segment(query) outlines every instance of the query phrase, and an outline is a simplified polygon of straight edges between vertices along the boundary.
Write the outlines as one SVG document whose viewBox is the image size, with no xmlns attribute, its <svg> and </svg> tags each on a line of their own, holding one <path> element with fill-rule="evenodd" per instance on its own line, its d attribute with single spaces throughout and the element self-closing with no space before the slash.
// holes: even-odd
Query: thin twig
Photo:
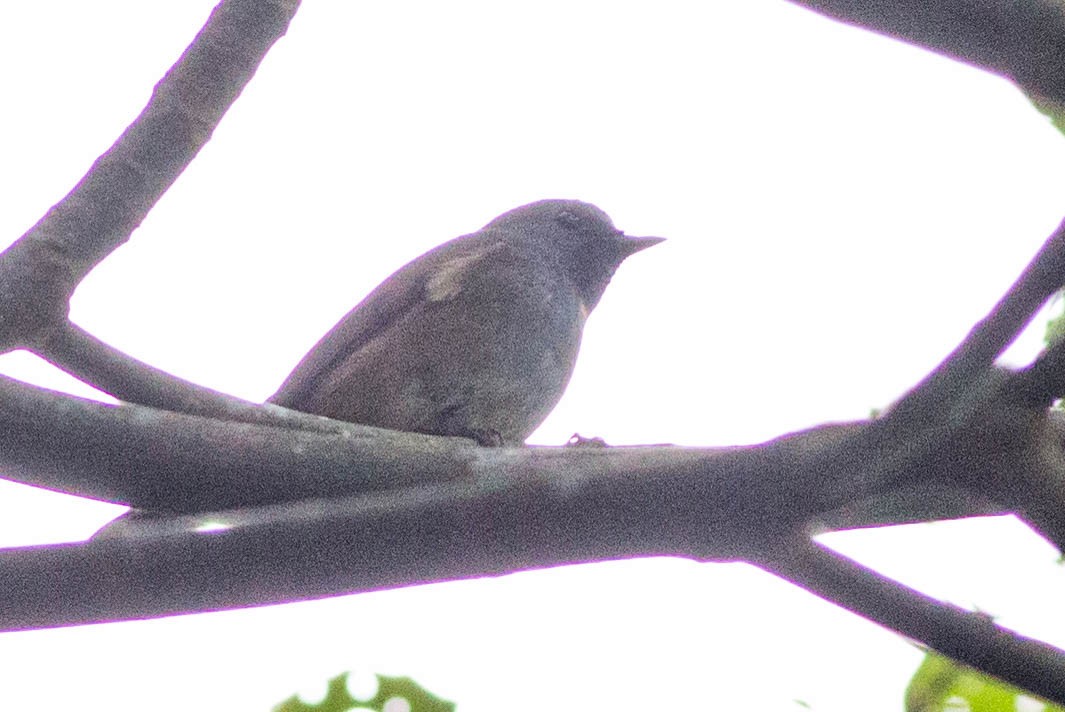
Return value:
<svg viewBox="0 0 1065 712">
<path fill-rule="evenodd" d="M 982 403 L 971 398 L 972 386 L 989 372 L 995 360 L 1023 330 L 1046 301 L 1065 284 L 1065 221 L 1048 238 L 1014 283 L 986 316 L 974 326 L 958 347 L 911 391 L 907 398 L 921 403 L 921 407 L 943 415 L 953 409 L 943 409 L 944 405 L 958 405 L 962 391 L 970 392 L 964 402 L 974 409 L 981 409 Z M 904 407 L 913 407 L 904 400 Z"/>
<path fill-rule="evenodd" d="M 298 0 L 223 0 L 191 45 L 156 87 L 147 106 L 110 149 L 99 158 L 75 188 L 0 256 L 0 351 L 41 342 L 65 321 L 69 297 L 87 273 L 126 239 L 204 145 L 230 105 L 240 93 L 271 46 L 284 33 L 299 4 Z"/>
<path fill-rule="evenodd" d="M 844 22 L 860 26 L 916 44 L 1010 78 L 1032 93 L 1065 103 L 1065 8 L 1056 0 L 982 0 L 976 3 L 951 0 L 791 0 L 793 2 Z"/>
<path fill-rule="evenodd" d="M 271 404 L 255 404 L 184 380 L 138 360 L 101 341 L 73 323 L 68 322 L 54 333 L 37 351 L 53 363 L 77 378 L 121 400 L 149 407 L 239 423 L 251 423 L 353 437 L 365 436 L 366 427 L 295 411 Z"/>
<path fill-rule="evenodd" d="M 769 571 L 801 586 L 819 596 L 870 619 L 890 629 L 921 642 L 952 658 L 1059 704 L 1065 704 L 1065 651 L 996 626 L 987 618 L 938 601 L 885 577 L 858 563 L 806 539 L 791 540 L 758 564 Z"/>
</svg>

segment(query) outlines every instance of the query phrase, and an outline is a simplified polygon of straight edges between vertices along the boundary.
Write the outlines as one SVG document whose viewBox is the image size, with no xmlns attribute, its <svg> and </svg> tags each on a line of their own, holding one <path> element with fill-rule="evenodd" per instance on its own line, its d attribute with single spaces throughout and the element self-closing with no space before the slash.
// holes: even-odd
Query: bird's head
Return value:
<svg viewBox="0 0 1065 712">
<path fill-rule="evenodd" d="M 494 219 L 486 228 L 519 234 L 537 241 L 549 255 L 556 259 L 573 281 L 587 310 L 591 310 L 598 302 L 619 265 L 630 255 L 661 242 L 665 238 L 629 236 L 614 226 L 609 216 L 595 205 L 577 200 L 550 199 L 536 202 L 516 208 Z"/>
</svg>

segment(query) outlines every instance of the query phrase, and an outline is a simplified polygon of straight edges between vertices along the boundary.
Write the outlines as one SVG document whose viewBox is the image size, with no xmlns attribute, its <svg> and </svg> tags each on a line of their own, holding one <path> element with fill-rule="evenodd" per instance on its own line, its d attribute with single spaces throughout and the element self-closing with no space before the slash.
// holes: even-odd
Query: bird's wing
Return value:
<svg viewBox="0 0 1065 712">
<path fill-rule="evenodd" d="M 462 275 L 489 256 L 505 248 L 502 234 L 491 229 L 451 240 L 412 261 L 392 274 L 346 315 L 309 351 L 268 402 L 297 410 L 312 397 L 321 381 L 348 356 L 382 333 L 401 321 L 406 314 L 427 302 L 439 302 L 454 298 L 461 289 Z"/>
</svg>

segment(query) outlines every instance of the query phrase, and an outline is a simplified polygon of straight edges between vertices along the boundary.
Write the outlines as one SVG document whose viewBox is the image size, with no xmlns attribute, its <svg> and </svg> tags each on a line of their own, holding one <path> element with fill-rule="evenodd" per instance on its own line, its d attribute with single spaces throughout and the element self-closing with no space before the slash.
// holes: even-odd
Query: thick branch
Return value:
<svg viewBox="0 0 1065 712">
<path fill-rule="evenodd" d="M 844 22 L 860 26 L 922 46 L 1010 78 L 1030 92 L 1065 103 L 1065 10 L 1057 0 L 983 0 L 979 2 L 965 2 L 958 0 L 792 0 L 792 1 Z"/>
<path fill-rule="evenodd" d="M 699 510 L 704 522 L 718 522 L 745 535 L 789 528 L 849 503 L 889 494 L 903 505 L 906 491 L 920 492 L 930 482 L 960 482 L 976 473 L 988 478 L 1005 467 L 1028 467 L 1024 437 L 1060 438 L 1060 428 L 1013 431 L 1009 422 L 993 437 L 977 432 L 934 462 L 921 462 L 915 472 L 898 472 L 890 479 L 869 464 L 878 451 L 905 447 L 905 443 L 874 442 L 873 449 L 852 450 L 852 442 L 870 448 L 865 433 L 877 431 L 866 423 L 825 426 L 751 447 L 710 449 L 666 447 L 614 448 L 478 448 L 467 441 L 353 426 L 349 434 L 335 435 L 221 421 L 134 406 L 110 406 L 45 391 L 0 378 L 0 466 L 13 480 L 145 508 L 174 511 L 204 511 L 449 481 L 476 482 L 487 492 L 515 487 L 531 479 L 547 478 L 594 508 L 615 498 L 630 498 L 660 526 L 668 526 L 671 506 Z M 965 514 L 970 501 L 960 497 L 945 516 Z M 875 510 L 865 504 L 850 511 L 852 516 Z"/>
<path fill-rule="evenodd" d="M 892 428 L 926 432 L 925 442 L 913 456 L 924 457 L 936 449 L 955 430 L 970 425 L 974 415 L 985 411 L 989 405 L 1007 398 L 1017 401 L 1018 405 L 1038 408 L 1050 405 L 1050 399 L 1032 387 L 1022 391 L 1015 378 L 1009 383 L 1005 373 L 994 371 L 994 361 L 1020 333 L 1045 302 L 1065 284 L 1065 221 L 1049 237 L 1015 282 L 986 316 L 972 328 L 967 336 L 939 365 L 892 408 L 886 419 Z M 935 432 L 928 427 L 933 423 L 937 425 Z"/>
<path fill-rule="evenodd" d="M 985 318 L 976 324 L 960 345 L 935 369 L 888 411 L 873 430 L 855 435 L 854 450 L 878 453 L 870 464 L 871 474 L 892 482 L 903 472 L 918 472 L 925 462 L 925 481 L 943 482 L 938 467 L 945 457 L 955 456 L 957 443 L 972 439 L 1001 440 L 1002 447 L 1010 447 L 1002 425 L 990 422 L 1002 418 L 1019 427 L 1026 420 L 1030 431 L 1038 430 L 1042 423 L 1041 410 L 1051 403 L 1049 396 L 1060 377 L 1051 372 L 1056 355 L 1017 375 L 994 367 L 995 358 L 1013 341 L 1047 299 L 1065 284 L 1065 222 L 1051 235 L 1012 286 Z M 1059 442 L 1029 431 L 1029 435 L 1012 438 L 1018 459 L 995 470 L 986 468 L 963 474 L 955 481 L 970 492 L 981 493 L 1007 507 L 1023 513 L 1031 523 L 1060 548 L 1065 550 L 1065 459 Z M 877 440 L 906 446 L 881 448 Z"/>
<path fill-rule="evenodd" d="M 984 319 L 977 323 L 958 347 L 914 390 L 924 398 L 936 401 L 929 407 L 936 410 L 940 400 L 957 400 L 961 390 L 971 387 L 976 378 L 990 370 L 995 360 L 1017 337 L 1047 300 L 1065 285 L 1065 221 L 1048 238 L 1017 279 Z M 1032 406 L 1046 406 L 1050 404 L 1050 398 L 1028 401 Z"/>
<path fill-rule="evenodd" d="M 204 28 L 176 64 L 159 83 L 144 111 L 61 202 L 0 256 L 0 351 L 41 341 L 65 319 L 70 294 L 93 266 L 124 242 L 205 143 L 269 49 L 285 31 L 298 6 L 298 0 L 225 0 L 215 9 Z"/>
<path fill-rule="evenodd" d="M 456 483 L 335 500 L 320 500 L 165 521 L 157 536 L 149 529 L 140 535 L 98 539 L 82 544 L 0 551 L 0 577 L 4 582 L 4 600 L 0 610 L 0 630 L 14 630 L 242 607 L 460 578 L 500 574 L 561 564 L 671 552 L 658 531 L 663 522 L 645 520 L 635 502 L 624 521 L 610 515 L 617 505 L 609 501 L 597 507 L 590 499 L 561 497 L 563 488 L 533 481 L 519 494 L 511 492 L 490 493 L 476 485 Z M 228 531 L 196 533 L 190 527 L 219 521 L 236 525 Z"/>
<path fill-rule="evenodd" d="M 321 496 L 331 496 L 461 477 L 467 469 L 463 464 L 474 451 L 470 441 L 396 432 L 338 422 L 336 434 L 223 421 L 136 406 L 112 406 L 37 389 L 0 376 L 0 465 L 7 478 L 72 494 L 157 510 L 200 511 Z"/>
<path fill-rule="evenodd" d="M 806 540 L 792 542 L 774 552 L 772 557 L 760 563 L 766 569 L 836 604 L 854 611 L 906 636 L 920 641 L 954 659 L 1060 704 L 1065 704 L 1065 651 L 999 628 L 987 618 L 935 600 L 878 574 L 856 562 Z"/>
</svg>

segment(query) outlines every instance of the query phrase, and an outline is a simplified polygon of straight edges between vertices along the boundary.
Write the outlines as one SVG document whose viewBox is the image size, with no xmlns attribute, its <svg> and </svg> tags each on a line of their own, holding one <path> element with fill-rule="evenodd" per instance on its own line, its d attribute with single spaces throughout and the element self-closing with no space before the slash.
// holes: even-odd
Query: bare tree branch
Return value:
<svg viewBox="0 0 1065 712">
<path fill-rule="evenodd" d="M 487 478 L 469 478 L 367 494 L 183 516 L 163 516 L 133 521 L 84 544 L 0 551 L 0 579 L 5 580 L 4 606 L 0 607 L 0 628 L 9 630 L 247 606 L 574 563 L 653 555 L 668 555 L 727 560 L 748 552 L 754 542 L 765 548 L 765 517 L 786 516 L 788 509 L 749 510 L 750 502 L 717 497 L 728 482 L 725 477 L 620 475 L 605 470 L 594 476 L 561 476 L 549 462 L 538 475 L 521 474 L 504 483 Z M 750 476 L 758 476 L 763 458 L 752 458 Z M 512 453 L 525 459 L 530 453 L 518 449 Z M 598 451 L 612 461 L 611 451 Z"/>
<path fill-rule="evenodd" d="M 959 346 L 911 392 L 910 401 L 920 400 L 927 403 L 924 407 L 937 410 L 947 401 L 957 401 L 960 390 L 971 389 L 977 379 L 991 370 L 995 360 L 1016 338 L 1046 301 L 1065 285 L 1065 221 L 1050 236 L 1011 287 L 996 304 L 988 315 L 974 326 Z M 1053 399 L 1046 395 L 1030 393 L 1027 402 L 1034 407 L 1047 407 Z"/>
<path fill-rule="evenodd" d="M 959 429 L 971 427 L 975 418 L 983 417 L 996 404 L 1014 403 L 1018 407 L 1041 409 L 1051 404 L 1045 394 L 1022 386 L 1016 379 L 994 368 L 994 361 L 1018 335 L 1047 300 L 1065 284 L 1065 221 L 1047 240 L 1019 277 L 983 320 L 977 323 L 957 348 L 927 376 L 889 410 L 884 420 L 884 427 L 907 433 L 912 445 L 917 445 L 912 438 L 921 437 L 921 444 L 903 455 L 913 460 L 928 457 Z"/>
<path fill-rule="evenodd" d="M 1030 429 L 1042 427 L 1042 410 L 1049 405 L 1054 379 L 1039 365 L 1017 375 L 994 368 L 994 362 L 1044 304 L 1065 282 L 1065 223 L 1061 223 L 1004 296 L 944 361 L 889 410 L 872 430 L 856 435 L 866 443 L 854 442 L 855 450 L 875 449 L 880 455 L 871 466 L 887 480 L 896 480 L 898 472 L 919 471 L 921 462 L 926 465 L 925 480 L 942 482 L 939 467 L 943 457 L 955 452 L 952 444 L 972 438 L 999 439 L 1004 431 L 989 421 L 1001 418 Z M 962 473 L 957 481 L 966 491 L 982 494 L 1008 508 L 1022 513 L 1038 530 L 1065 551 L 1065 457 L 1059 441 L 1017 431 L 1012 441 L 1025 465 Z M 905 445 L 884 449 L 877 441 Z"/>
<path fill-rule="evenodd" d="M 797 584 L 817 595 L 869 618 L 892 630 L 925 643 L 947 656 L 1037 694 L 1058 704 L 1065 704 L 1065 651 L 997 627 L 990 619 L 935 600 L 889 579 L 862 565 L 810 541 L 790 541 L 770 554 L 759 565 L 773 573 Z"/>
<path fill-rule="evenodd" d="M 53 332 L 42 350 L 48 354 L 49 359 L 72 375 L 126 402 L 237 423 L 253 423 L 354 437 L 366 437 L 367 427 L 292 410 L 271 404 L 256 404 L 194 384 L 155 368 L 111 347 L 71 322 L 67 322 Z"/>
<path fill-rule="evenodd" d="M 157 85 L 146 108 L 64 199 L 0 256 L 0 351 L 41 342 L 66 319 L 69 298 L 77 285 L 96 264 L 127 239 L 155 203 L 200 150 L 269 49 L 285 31 L 299 4 L 297 0 L 225 0 L 214 10 L 208 22 L 177 63 Z"/>
<path fill-rule="evenodd" d="M 140 507 L 168 511 L 202 511 L 319 496 L 332 496 L 462 477 L 468 470 L 464 463 L 477 453 L 468 440 L 405 433 L 349 424 L 337 434 L 237 423 L 129 405 L 112 406 L 27 386 L 0 376 L 0 463 L 6 478 L 77 495 Z"/>
<path fill-rule="evenodd" d="M 1065 103 L 1065 7 L 1055 0 L 982 0 L 978 3 L 956 0 L 791 0 L 796 3 L 843 22 L 860 26 L 901 39 L 1008 77 L 1032 93 Z"/>
<path fill-rule="evenodd" d="M 956 657 L 973 654 L 1001 635 L 794 538 L 799 531 L 1016 509 L 1062 546 L 1065 541 L 1065 419 L 1043 411 L 1048 398 L 1061 392 L 1058 351 L 1017 377 L 997 370 L 992 363 L 1065 276 L 1065 238 L 1060 227 L 1012 289 L 949 357 L 881 420 L 826 426 L 747 448 L 483 449 L 464 441 L 360 427 L 248 404 L 183 382 L 119 353 L 65 321 L 68 296 L 87 272 L 125 239 L 202 146 L 296 10 L 297 0 L 225 0 L 178 63 L 160 83 L 145 111 L 64 200 L 0 257 L 0 347 L 25 346 L 126 400 L 164 408 L 101 405 L 0 380 L 0 467 L 19 481 L 171 513 L 129 518 L 87 544 L 0 551 L 0 577 L 5 583 L 0 628 L 17 629 L 243 606 L 571 563 L 651 554 L 766 561 L 769 569 Z M 908 39 L 1011 77 L 1031 92 L 1065 101 L 1065 10 L 1048 0 L 960 2 L 796 0 L 836 17 Z M 992 649 L 992 672 L 1060 702 L 1064 665 L 1057 651 L 1012 637 Z M 1025 656 L 1043 680 L 1024 681 L 1009 656 Z M 223 531 L 196 531 L 211 522 Z"/>
<path fill-rule="evenodd" d="M 669 552 L 658 530 L 659 522 L 648 520 L 639 502 L 628 502 L 625 522 L 604 515 L 602 506 L 587 507 L 591 498 L 567 498 L 564 484 L 539 480 L 517 491 L 494 494 L 473 484 L 454 483 L 336 499 L 237 510 L 209 517 L 184 517 L 154 536 L 150 531 L 80 544 L 0 551 L 0 579 L 4 580 L 0 630 L 14 630 L 266 604 L 457 578 L 500 574 L 554 565 Z M 196 533 L 191 527 L 218 521 L 235 525 L 227 531 Z M 705 524 L 688 521 L 703 537 Z M 665 504 L 652 507 L 651 515 L 663 513 Z M 668 516 L 685 517 L 683 506 Z M 615 500 L 604 506 L 620 508 Z"/>
<path fill-rule="evenodd" d="M 949 495 L 945 485 L 987 480 L 1006 470 L 1032 467 L 1031 450 L 1065 438 L 1065 418 L 1056 415 L 1043 426 L 994 422 L 977 431 L 967 431 L 934 461 L 917 462 L 913 471 L 897 471 L 890 479 L 876 469 L 865 433 L 877 430 L 869 422 L 824 426 L 751 447 L 729 448 L 632 447 L 628 448 L 479 448 L 466 441 L 370 428 L 340 436 L 224 421 L 133 406 L 110 406 L 38 389 L 0 378 L 0 464 L 11 478 L 36 485 L 155 510 L 193 512 L 351 494 L 443 482 L 468 482 L 485 488 L 486 495 L 536 479 L 554 479 L 579 499 L 594 491 L 605 502 L 635 487 L 647 499 L 701 509 L 706 521 L 748 538 L 748 546 L 756 547 L 761 538 L 809 522 L 863 525 L 862 514 L 875 513 L 880 523 L 892 512 L 882 502 L 893 502 L 895 521 L 913 521 L 906 504 L 919 501 L 919 514 L 927 517 L 929 501 L 921 499 L 937 481 L 950 508 L 939 516 L 988 512 L 985 501 Z M 881 451 L 905 450 L 906 442 L 879 442 Z M 654 524 L 668 531 L 670 518 L 664 509 Z M 1029 436 L 1040 441 L 1020 446 L 1016 441 Z M 881 496 L 880 510 L 869 501 Z M 673 490 L 687 494 L 674 500 Z"/>
</svg>

